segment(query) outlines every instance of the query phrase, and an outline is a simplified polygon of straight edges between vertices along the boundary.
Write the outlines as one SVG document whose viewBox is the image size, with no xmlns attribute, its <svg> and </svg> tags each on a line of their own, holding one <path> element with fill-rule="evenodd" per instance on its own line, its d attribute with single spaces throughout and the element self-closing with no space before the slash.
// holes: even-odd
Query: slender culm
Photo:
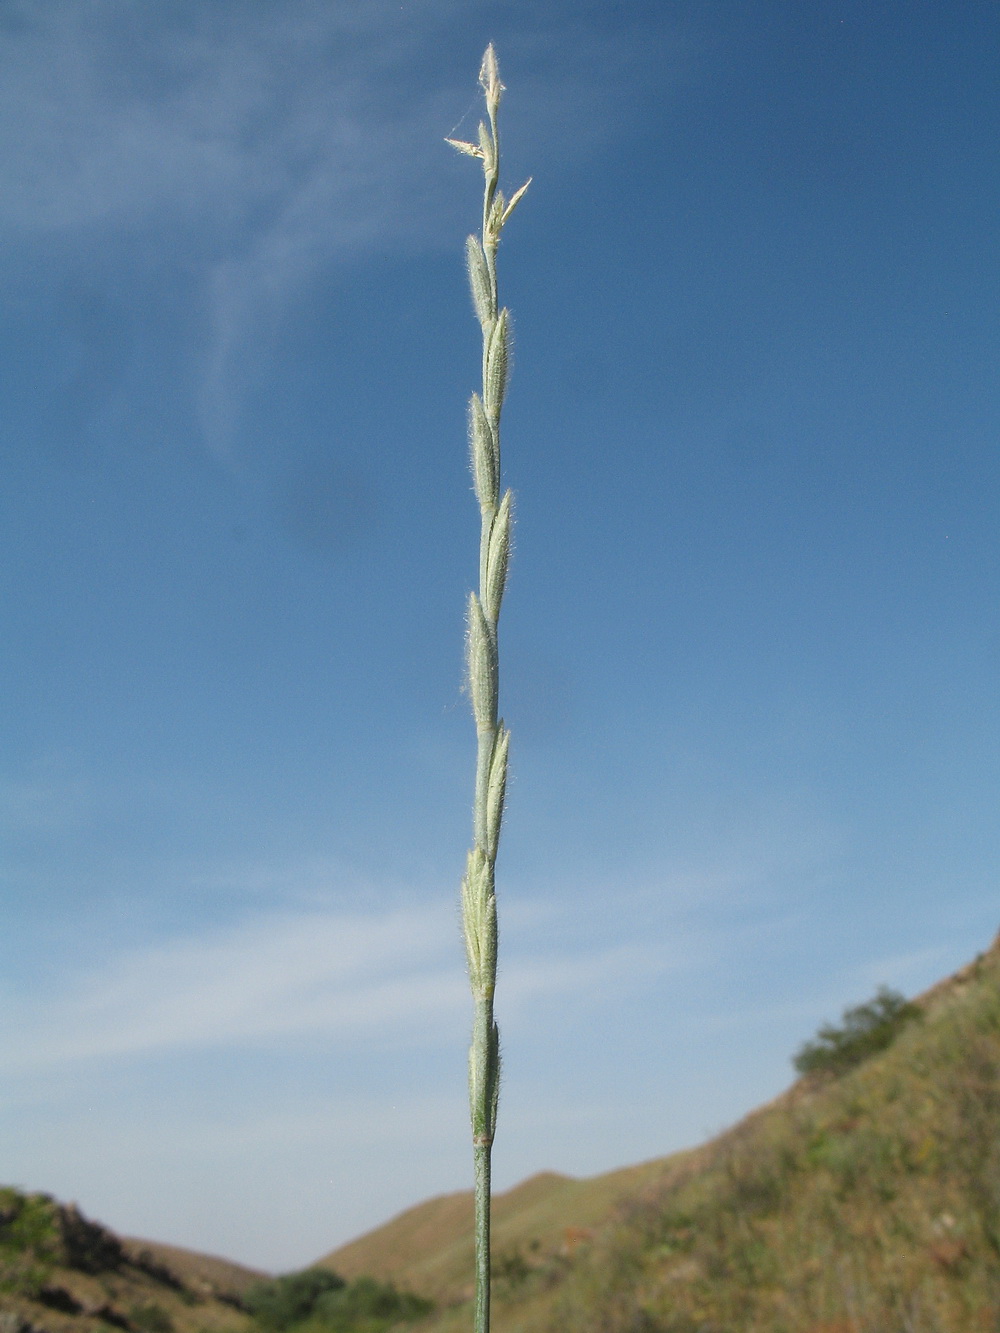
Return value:
<svg viewBox="0 0 1000 1333">
<path fill-rule="evenodd" d="M 457 150 L 482 160 L 485 180 L 481 237 L 467 237 L 466 258 L 475 314 L 482 328 L 483 394 L 472 393 L 469 409 L 469 439 L 473 480 L 481 516 L 479 591 L 469 596 L 467 647 L 468 682 L 477 734 L 477 757 L 472 844 L 462 885 L 462 913 L 474 1013 L 469 1075 L 475 1186 L 475 1238 L 476 1260 L 475 1333 L 488 1333 L 490 1321 L 490 1255 L 491 1151 L 495 1132 L 500 1072 L 499 1036 L 493 1013 L 497 958 L 497 919 L 495 893 L 495 868 L 505 797 L 509 733 L 499 716 L 498 620 L 506 582 L 512 523 L 512 496 L 509 490 L 500 496 L 500 419 L 509 368 L 509 314 L 498 303 L 496 259 L 502 229 L 530 181 L 506 201 L 498 188 L 500 155 L 497 115 L 502 91 L 493 45 L 485 51 L 480 74 L 489 123 L 480 122 L 477 144 L 448 139 Z"/>
</svg>

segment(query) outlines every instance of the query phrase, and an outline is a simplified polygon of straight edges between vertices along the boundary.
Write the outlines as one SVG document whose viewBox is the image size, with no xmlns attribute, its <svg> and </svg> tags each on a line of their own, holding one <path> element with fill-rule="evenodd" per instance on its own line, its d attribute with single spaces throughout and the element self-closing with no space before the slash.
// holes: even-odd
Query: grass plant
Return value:
<svg viewBox="0 0 1000 1333">
<path fill-rule="evenodd" d="M 462 910 L 469 976 L 475 1008 L 469 1064 L 470 1104 L 474 1158 L 476 1272 L 475 1333 L 488 1333 L 490 1317 L 490 1245 L 491 1151 L 495 1132 L 500 1074 L 499 1033 L 493 1014 L 498 938 L 495 886 L 495 867 L 504 805 L 510 733 L 498 715 L 499 680 L 498 623 L 507 574 L 512 524 L 512 496 L 509 489 L 501 496 L 500 417 L 508 378 L 510 330 L 509 311 L 499 306 L 496 261 L 502 230 L 530 181 L 507 201 L 499 189 L 500 149 L 497 114 L 503 90 L 492 44 L 484 54 L 479 78 L 485 97 L 488 122 L 479 121 L 478 143 L 447 139 L 457 150 L 483 162 L 484 190 L 481 235 L 467 237 L 466 258 L 474 309 L 482 332 L 482 394 L 472 393 L 469 408 L 469 436 L 472 474 L 481 517 L 478 593 L 469 593 L 467 645 L 468 682 L 477 734 L 477 757 L 473 819 L 473 840 L 462 885 Z"/>
</svg>

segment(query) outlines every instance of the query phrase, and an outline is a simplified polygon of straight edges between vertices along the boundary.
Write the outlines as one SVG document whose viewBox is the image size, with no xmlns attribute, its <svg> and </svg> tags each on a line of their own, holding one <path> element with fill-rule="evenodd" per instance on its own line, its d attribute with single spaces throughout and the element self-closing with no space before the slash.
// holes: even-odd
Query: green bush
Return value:
<svg viewBox="0 0 1000 1333">
<path fill-rule="evenodd" d="M 244 1305 L 261 1327 L 269 1333 L 278 1333 L 309 1318 L 321 1297 L 338 1291 L 346 1286 L 344 1280 L 331 1270 L 315 1267 L 256 1284 L 247 1291 L 244 1297 Z"/>
<path fill-rule="evenodd" d="M 411 1293 L 399 1292 L 390 1284 L 382 1284 L 371 1278 L 363 1277 L 340 1290 L 327 1293 L 317 1302 L 314 1318 L 311 1323 L 317 1331 L 321 1329 L 333 1333 L 379 1333 L 395 1324 L 420 1318 L 429 1313 L 433 1307 L 432 1303 Z"/>
<path fill-rule="evenodd" d="M 804 1044 L 792 1061 L 799 1074 L 819 1072 L 842 1074 L 876 1053 L 888 1047 L 905 1024 L 921 1016 L 921 1010 L 897 992 L 882 987 L 868 1003 L 844 1010 L 842 1026 L 825 1025 L 819 1029 L 816 1040 Z"/>
<path fill-rule="evenodd" d="M 368 1277 L 359 1278 L 349 1285 L 333 1271 L 322 1268 L 313 1268 L 255 1285 L 245 1294 L 244 1304 L 264 1333 L 281 1333 L 293 1327 L 304 1333 L 380 1333 L 399 1323 L 424 1317 L 433 1307 L 431 1302 Z"/>
<path fill-rule="evenodd" d="M 60 1238 L 57 1207 L 49 1196 L 39 1193 L 27 1195 L 13 1188 L 0 1188 L 0 1292 L 35 1297 L 45 1284 L 53 1266 L 60 1257 Z"/>
<path fill-rule="evenodd" d="M 26 1194 L 9 1187 L 0 1188 L 0 1246 L 6 1253 L 17 1253 L 28 1250 L 54 1258 L 58 1252 L 60 1235 L 58 1221 L 58 1209 L 51 1197 L 42 1193 Z"/>
</svg>

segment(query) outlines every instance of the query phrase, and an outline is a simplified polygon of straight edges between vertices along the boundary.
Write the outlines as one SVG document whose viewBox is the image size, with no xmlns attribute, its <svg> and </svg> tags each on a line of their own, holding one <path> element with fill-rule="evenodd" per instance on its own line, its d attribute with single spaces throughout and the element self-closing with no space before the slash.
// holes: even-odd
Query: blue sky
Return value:
<svg viewBox="0 0 1000 1333">
<path fill-rule="evenodd" d="M 0 15 L 0 239 L 3 245 L 2 732 L 3 907 L 0 1064 L 4 1180 L 67 1197 L 117 1229 L 228 1255 L 273 1270 L 300 1266 L 413 1202 L 470 1183 L 465 1064 L 469 1015 L 456 897 L 469 835 L 475 736 L 462 688 L 464 599 L 475 576 L 479 520 L 466 468 L 465 409 L 480 363 L 461 250 L 480 208 L 480 172 L 441 141 L 476 134 L 479 57 L 493 39 L 508 90 L 502 109 L 505 186 L 535 178 L 501 247 L 501 296 L 515 316 L 515 367 L 504 416 L 504 472 L 517 497 L 516 549 L 502 621 L 502 709 L 513 732 L 508 814 L 498 870 L 505 1081 L 494 1168 L 500 1189 L 541 1168 L 589 1175 L 695 1143 L 787 1085 L 792 1053 L 818 1026 L 884 983 L 915 993 L 986 947 L 997 929 L 998 791 L 997 10 L 989 2 L 529 3 L 474 0 L 261 0 L 260 4 L 10 0 Z"/>
</svg>

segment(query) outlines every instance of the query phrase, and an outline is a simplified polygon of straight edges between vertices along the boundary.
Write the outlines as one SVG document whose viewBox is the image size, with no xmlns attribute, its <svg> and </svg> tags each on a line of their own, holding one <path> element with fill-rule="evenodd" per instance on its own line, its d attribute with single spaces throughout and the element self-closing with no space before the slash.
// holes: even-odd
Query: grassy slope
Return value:
<svg viewBox="0 0 1000 1333">
<path fill-rule="evenodd" d="M 892 1047 L 837 1079 L 811 1076 L 719 1138 L 693 1152 L 588 1181 L 539 1176 L 496 1200 L 496 1327 L 506 1333 L 769 1333 L 954 1333 L 1000 1329 L 1000 949 L 994 948 L 919 999 L 924 1018 L 903 1030 Z M 471 1275 L 470 1195 L 454 1195 L 422 1205 L 326 1259 L 347 1274 L 366 1269 L 456 1303 L 466 1295 Z M 440 1333 L 469 1326 L 468 1307 L 455 1303 L 420 1328 Z"/>
<path fill-rule="evenodd" d="M 122 1242 L 127 1258 L 143 1261 L 147 1258 L 155 1265 L 161 1265 L 182 1281 L 189 1290 L 208 1296 L 239 1299 L 247 1289 L 268 1276 L 260 1271 L 246 1267 L 230 1260 L 163 1243 L 126 1237 Z"/>
<path fill-rule="evenodd" d="M 365 1274 L 388 1280 L 440 1302 L 453 1303 L 471 1295 L 473 1270 L 472 1191 L 438 1197 L 411 1208 L 382 1226 L 324 1257 L 321 1262 L 349 1279 Z M 606 1222 L 616 1206 L 659 1177 L 665 1164 L 659 1161 L 620 1170 L 588 1180 L 579 1180 L 552 1173 L 541 1173 L 493 1199 L 493 1243 L 496 1265 L 501 1271 L 516 1264 L 515 1255 L 530 1255 L 535 1263 L 572 1252 L 591 1239 L 594 1228 Z"/>
<path fill-rule="evenodd" d="M 250 1320 L 238 1307 L 238 1298 L 248 1285 L 264 1276 L 237 1264 L 152 1242 L 125 1240 L 47 1196 L 0 1187 L 0 1314 L 4 1333 L 110 1333 L 116 1329 L 140 1333 L 249 1333 Z"/>
</svg>

